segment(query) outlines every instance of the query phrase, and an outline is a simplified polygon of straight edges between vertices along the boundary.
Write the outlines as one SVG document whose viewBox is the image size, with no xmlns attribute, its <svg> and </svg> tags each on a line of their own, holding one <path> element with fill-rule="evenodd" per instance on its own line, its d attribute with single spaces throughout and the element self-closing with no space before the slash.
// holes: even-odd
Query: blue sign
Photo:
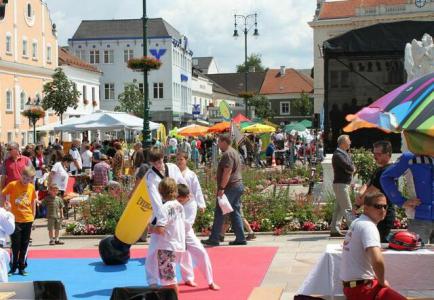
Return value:
<svg viewBox="0 0 434 300">
<path fill-rule="evenodd" d="M 181 74 L 181 82 L 183 82 L 186 81 L 184 82 L 188 81 L 188 76 L 183 74 Z"/>
<path fill-rule="evenodd" d="M 158 60 L 160 60 L 160 59 L 165 53 L 167 49 L 158 49 L 158 52 L 157 49 L 151 49 L 149 50 L 152 55 Z"/>
<path fill-rule="evenodd" d="M 194 116 L 195 114 L 198 115 L 200 114 L 200 104 L 193 104 L 193 108 L 192 113 Z"/>
</svg>

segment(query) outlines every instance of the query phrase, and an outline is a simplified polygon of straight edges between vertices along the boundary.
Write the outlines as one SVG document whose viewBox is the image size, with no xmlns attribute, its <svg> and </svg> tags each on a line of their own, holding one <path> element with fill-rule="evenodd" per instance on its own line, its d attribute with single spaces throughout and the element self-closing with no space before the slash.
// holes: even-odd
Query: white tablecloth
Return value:
<svg viewBox="0 0 434 300">
<path fill-rule="evenodd" d="M 403 293 L 409 290 L 416 290 L 423 291 L 434 290 L 434 251 L 431 249 L 422 249 L 415 251 L 401 251 L 387 250 L 383 252 L 386 269 L 386 279 L 395 290 Z M 342 295 L 343 291 L 342 283 L 339 277 L 342 249 L 342 245 L 327 245 L 326 251 L 320 258 L 314 269 L 310 272 L 297 292 L 297 294 L 304 295 L 314 295 L 314 294 L 327 296 Z"/>
</svg>

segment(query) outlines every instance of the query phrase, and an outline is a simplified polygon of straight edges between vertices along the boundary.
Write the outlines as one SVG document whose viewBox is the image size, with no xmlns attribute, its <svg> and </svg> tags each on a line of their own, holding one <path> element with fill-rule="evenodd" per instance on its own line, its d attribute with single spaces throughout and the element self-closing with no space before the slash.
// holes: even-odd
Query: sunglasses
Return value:
<svg viewBox="0 0 434 300">
<path fill-rule="evenodd" d="M 382 205 L 380 204 L 375 204 L 371 206 L 373 207 L 380 210 L 381 209 L 387 210 L 388 206 L 387 204 Z"/>
</svg>

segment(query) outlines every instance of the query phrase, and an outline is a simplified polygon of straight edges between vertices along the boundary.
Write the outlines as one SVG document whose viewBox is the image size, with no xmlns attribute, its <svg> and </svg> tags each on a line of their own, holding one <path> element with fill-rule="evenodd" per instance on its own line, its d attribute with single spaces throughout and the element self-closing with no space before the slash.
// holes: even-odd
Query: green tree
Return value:
<svg viewBox="0 0 434 300">
<path fill-rule="evenodd" d="M 313 103 L 313 99 L 309 97 L 309 95 L 304 92 L 302 92 L 299 98 L 291 101 L 291 114 L 295 116 L 312 116 L 314 107 Z"/>
<path fill-rule="evenodd" d="M 124 112 L 131 113 L 138 117 L 143 118 L 144 112 L 143 113 L 144 107 L 144 96 L 137 83 L 133 82 L 126 85 L 123 93 L 119 94 L 118 98 L 119 102 L 119 105 L 115 107 L 115 111 L 120 111 Z"/>
<path fill-rule="evenodd" d="M 78 107 L 78 103 L 81 93 L 77 89 L 75 83 L 68 79 L 62 69 L 59 67 L 55 69 L 55 72 L 52 77 L 54 79 L 50 82 L 44 84 L 43 89 L 44 97 L 42 100 L 42 106 L 44 110 L 52 109 L 60 119 L 63 125 L 63 114 L 71 107 L 75 109 Z"/>
<path fill-rule="evenodd" d="M 248 72 L 251 66 L 255 68 L 255 72 L 262 72 L 266 70 L 262 64 L 261 55 L 259 54 L 253 53 L 247 57 L 247 62 L 246 64 L 244 63 L 236 66 L 237 70 L 237 73 L 243 73 L 246 71 Z"/>
<path fill-rule="evenodd" d="M 272 109 L 271 111 L 269 100 L 265 96 L 261 95 L 254 95 L 249 101 L 249 105 L 255 109 L 255 115 L 260 118 L 264 119 L 268 119 L 274 116 Z"/>
</svg>

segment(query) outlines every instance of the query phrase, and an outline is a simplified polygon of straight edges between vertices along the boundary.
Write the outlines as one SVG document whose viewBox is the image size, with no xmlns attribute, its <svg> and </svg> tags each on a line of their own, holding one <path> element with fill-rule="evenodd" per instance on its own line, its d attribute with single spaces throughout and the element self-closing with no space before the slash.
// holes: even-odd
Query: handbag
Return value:
<svg viewBox="0 0 434 300">
<path fill-rule="evenodd" d="M 224 193 L 222 197 L 218 197 L 218 203 L 222 211 L 223 215 L 233 212 L 233 209 L 226 195 Z"/>
</svg>

